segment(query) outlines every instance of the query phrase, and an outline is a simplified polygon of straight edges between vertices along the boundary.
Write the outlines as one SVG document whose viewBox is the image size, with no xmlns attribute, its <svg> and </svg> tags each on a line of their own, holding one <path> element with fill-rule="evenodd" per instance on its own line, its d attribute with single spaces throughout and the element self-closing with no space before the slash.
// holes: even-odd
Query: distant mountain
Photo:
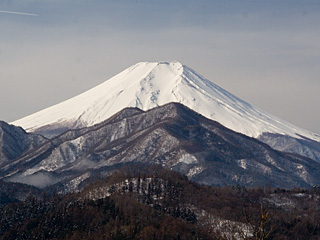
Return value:
<svg viewBox="0 0 320 240">
<path fill-rule="evenodd" d="M 208 118 L 217 121 L 228 128 L 251 137 L 259 138 L 279 150 L 286 150 L 304 155 L 320 161 L 320 136 L 292 125 L 261 110 L 240 99 L 206 79 L 190 68 L 178 62 L 142 62 L 132 66 L 96 87 L 66 101 L 16 121 L 11 124 L 21 126 L 29 132 L 36 132 L 48 137 L 55 136 L 66 131 L 66 130 L 90 126 L 102 122 L 123 109 L 129 107 L 136 107 L 143 110 L 148 110 L 172 102 L 180 103 L 190 108 Z M 283 145 L 283 141 L 278 138 L 283 135 L 287 140 L 287 145 Z M 300 140 L 298 145 L 292 145 L 296 138 Z M 265 133 L 269 133 L 268 138 L 262 137 Z M 308 141 L 312 141 L 315 143 L 310 145 Z M 301 143 L 303 148 L 307 148 L 301 151 Z"/>
<path fill-rule="evenodd" d="M 70 130 L 48 141 L 32 151 L 28 151 L 14 160 L 2 165 L 0 169 L 0 177 L 11 176 L 5 178 L 6 180 L 27 183 L 40 187 L 50 186 L 60 191 L 73 191 L 81 188 L 90 180 L 106 176 L 113 170 L 120 166 L 136 162 L 150 164 L 157 164 L 181 172 L 196 182 L 208 185 L 238 185 L 250 186 L 267 185 L 288 188 L 297 187 L 309 187 L 316 184 L 320 184 L 320 164 L 311 159 L 297 155 L 279 152 L 259 141 L 228 129 L 217 122 L 208 119 L 181 104 L 171 103 L 145 112 L 136 108 L 126 108 L 105 121 L 90 127 L 80 129 Z"/>
<path fill-rule="evenodd" d="M 320 143 L 317 141 L 303 137 L 299 138 L 289 137 L 291 136 L 272 133 L 264 133 L 258 137 L 259 140 L 267 144 L 273 148 L 280 151 L 285 152 L 289 152 L 298 154 L 315 160 L 319 162 L 320 162 Z"/>
</svg>

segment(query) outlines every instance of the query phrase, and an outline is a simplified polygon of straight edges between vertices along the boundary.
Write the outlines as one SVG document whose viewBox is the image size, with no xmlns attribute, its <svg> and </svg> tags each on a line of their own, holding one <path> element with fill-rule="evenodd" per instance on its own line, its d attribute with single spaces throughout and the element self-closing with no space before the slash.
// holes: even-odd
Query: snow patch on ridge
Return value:
<svg viewBox="0 0 320 240">
<path fill-rule="evenodd" d="M 199 163 L 198 162 L 198 161 L 195 156 L 194 156 L 190 154 L 186 153 L 187 154 L 183 154 L 178 161 L 178 163 L 193 164 Z"/>
<path fill-rule="evenodd" d="M 238 165 L 242 168 L 246 170 L 247 168 L 247 164 L 246 159 L 240 159 L 242 160 L 238 160 Z"/>
</svg>

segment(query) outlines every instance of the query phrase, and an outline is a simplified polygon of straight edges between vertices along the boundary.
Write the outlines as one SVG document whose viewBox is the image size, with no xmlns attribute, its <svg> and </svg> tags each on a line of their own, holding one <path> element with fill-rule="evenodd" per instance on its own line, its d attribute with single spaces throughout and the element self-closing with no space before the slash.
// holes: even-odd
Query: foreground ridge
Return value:
<svg viewBox="0 0 320 240">
<path fill-rule="evenodd" d="M 135 163 L 157 164 L 184 174 L 196 182 L 207 185 L 228 185 L 263 186 L 267 185 L 287 188 L 298 187 L 310 187 L 320 183 L 320 164 L 313 160 L 302 156 L 275 151 L 267 145 L 255 139 L 233 131 L 214 121 L 208 119 L 179 103 L 171 103 L 146 111 L 142 111 L 136 108 L 126 108 L 105 121 L 90 127 L 80 129 L 70 130 L 46 142 L 32 150 L 25 152 L 19 157 L 5 162 L 0 168 L 0 177 L 9 181 L 27 183 L 40 187 L 52 186 L 58 188 L 58 191 L 73 191 L 81 188 L 86 182 L 101 176 L 106 176 L 113 170 L 120 166 Z"/>
</svg>

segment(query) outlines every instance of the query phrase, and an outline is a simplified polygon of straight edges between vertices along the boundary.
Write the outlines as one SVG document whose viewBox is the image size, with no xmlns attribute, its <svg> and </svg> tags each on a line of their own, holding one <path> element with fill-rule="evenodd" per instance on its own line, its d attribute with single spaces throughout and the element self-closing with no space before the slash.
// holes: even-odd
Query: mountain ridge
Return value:
<svg viewBox="0 0 320 240">
<path fill-rule="evenodd" d="M 137 162 L 141 163 L 161 165 L 187 175 L 192 180 L 207 185 L 234 185 L 238 184 L 248 186 L 266 185 L 290 188 L 297 186 L 309 187 L 319 183 L 320 179 L 317 173 L 320 169 L 320 164 L 311 159 L 297 155 L 279 152 L 258 140 L 233 131 L 216 122 L 209 119 L 179 103 L 169 103 L 144 112 L 138 109 L 130 108 L 123 110 L 107 120 L 94 126 L 70 130 L 48 141 L 32 151 L 30 151 L 0 168 L 0 178 L 4 178 L 9 181 L 15 181 L 32 184 L 39 187 L 52 186 L 60 191 L 73 191 L 79 189 L 85 182 L 100 176 L 107 176 L 111 171 L 121 166 Z"/>
<path fill-rule="evenodd" d="M 0 167 L 4 163 L 13 160 L 18 157 L 22 154 L 27 151 L 35 148 L 39 146 L 47 140 L 43 136 L 36 134 L 28 134 L 24 129 L 20 127 L 16 127 L 7 123 L 3 121 L 0 121 Z"/>
</svg>

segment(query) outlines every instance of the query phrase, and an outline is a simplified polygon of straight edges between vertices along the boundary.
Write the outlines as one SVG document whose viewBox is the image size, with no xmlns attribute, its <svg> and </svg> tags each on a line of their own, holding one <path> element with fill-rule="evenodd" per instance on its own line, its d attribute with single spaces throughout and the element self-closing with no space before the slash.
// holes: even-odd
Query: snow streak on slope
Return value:
<svg viewBox="0 0 320 240">
<path fill-rule="evenodd" d="M 104 120 L 126 107 L 137 107 L 143 110 L 147 110 L 171 102 L 179 102 L 203 115 L 208 118 L 219 122 L 223 125 L 231 129 L 252 137 L 256 137 L 265 132 L 282 134 L 291 136 L 297 138 L 301 138 L 300 135 L 320 142 L 320 136 L 305 130 L 298 128 L 263 111 L 249 104 L 216 85 L 203 77 L 188 67 L 178 62 L 142 62 L 132 66 L 110 79 L 90 90 L 66 101 L 16 121 L 12 123 L 21 126 L 28 131 L 35 131 L 41 127 L 49 125 L 64 125 L 75 128 L 85 126 L 91 126 Z"/>
</svg>

